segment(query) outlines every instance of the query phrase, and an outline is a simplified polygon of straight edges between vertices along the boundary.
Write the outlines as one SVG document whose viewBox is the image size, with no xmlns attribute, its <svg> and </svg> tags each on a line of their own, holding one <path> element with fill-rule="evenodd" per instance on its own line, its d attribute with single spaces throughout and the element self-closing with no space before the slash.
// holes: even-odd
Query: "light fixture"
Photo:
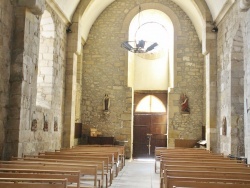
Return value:
<svg viewBox="0 0 250 188">
<path fill-rule="evenodd" d="M 70 28 L 72 24 L 72 23 L 67 27 L 66 32 L 67 33 L 72 33 L 72 30 Z"/>
<path fill-rule="evenodd" d="M 216 26 L 212 28 L 212 32 L 218 33 L 216 32 L 218 32 L 218 28 Z"/>
<path fill-rule="evenodd" d="M 151 22 L 147 22 L 141 25 L 140 24 L 140 18 L 141 8 L 139 5 L 139 11 L 138 16 L 139 26 L 135 34 L 135 40 L 133 41 L 125 41 L 121 44 L 121 48 L 122 47 L 133 53 L 146 53 L 152 51 L 156 46 L 157 48 L 158 44 L 157 42 L 153 42 L 142 40 L 144 39 L 138 40 L 136 36 L 137 35 L 137 31 L 141 28 L 141 26 L 146 24 L 149 23 L 153 23 Z"/>
</svg>

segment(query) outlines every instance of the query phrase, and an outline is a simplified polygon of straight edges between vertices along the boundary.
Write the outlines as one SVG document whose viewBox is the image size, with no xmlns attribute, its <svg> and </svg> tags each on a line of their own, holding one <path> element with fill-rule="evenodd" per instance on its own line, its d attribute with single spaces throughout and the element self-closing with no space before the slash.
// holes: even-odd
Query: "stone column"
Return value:
<svg viewBox="0 0 250 188">
<path fill-rule="evenodd" d="M 212 25 L 208 22 L 203 32 L 203 55 L 205 55 L 205 77 L 206 89 L 205 87 L 206 95 L 205 107 L 206 135 L 207 145 L 207 149 L 215 152 L 218 148 L 217 143 L 218 138 L 217 137 L 217 127 L 216 123 L 217 119 L 217 69 L 217 62 L 216 55 L 217 57 L 216 38 L 216 33 L 212 31 L 213 25 Z"/>
<path fill-rule="evenodd" d="M 248 53 L 248 54 L 244 56 L 249 58 L 245 61 L 245 87 L 246 87 L 245 92 L 246 100 L 245 104 L 244 125 L 245 123 L 244 128 L 245 136 L 244 140 L 245 148 L 245 156 L 248 160 L 248 164 L 250 164 L 250 113 L 249 108 L 250 110 L 250 65 L 250 52 L 246 50 L 245 52 Z M 250 39 L 250 36 L 249 37 Z"/>
<path fill-rule="evenodd" d="M 245 156 L 247 159 L 248 164 L 250 164 L 250 110 L 249 112 L 250 106 L 250 54 L 249 49 L 250 49 L 249 45 L 244 45 L 249 47 L 244 49 L 244 57 L 245 57 L 244 61 L 245 65 L 244 69 L 245 71 L 245 86 L 246 88 L 244 92 L 245 92 L 245 97 L 246 97 L 244 117 L 245 118 L 244 123 L 245 124 L 244 127 L 245 136 L 244 140 L 245 148 Z M 250 6 L 250 0 L 241 0 L 241 5 L 242 11 L 246 11 L 249 10 Z M 250 15 L 248 14 L 246 19 L 248 20 L 246 28 L 249 32 L 250 26 L 249 21 Z M 249 41 L 250 41 L 250 35 L 248 34 L 246 34 L 246 42 Z M 246 5 L 243 7 L 242 6 L 242 5 Z"/>
<path fill-rule="evenodd" d="M 76 96 L 77 74 L 77 67 L 78 57 L 82 57 L 80 56 L 81 50 L 81 39 L 78 34 L 79 32 L 79 27 L 78 22 L 74 22 L 71 26 L 70 28 L 72 33 L 68 33 L 67 43 L 68 45 L 67 49 L 66 68 L 66 73 L 65 77 L 66 81 L 65 92 L 65 108 L 64 121 L 63 136 L 63 140 L 62 147 L 71 147 L 74 145 L 74 141 L 75 119 L 75 106 Z"/>
<path fill-rule="evenodd" d="M 36 32 L 39 28 L 39 19 L 37 19 L 35 15 L 40 15 L 44 10 L 44 0 L 32 0 L 22 1 L 20 0 L 13 4 L 15 8 L 14 9 L 14 30 L 12 47 L 12 57 L 10 77 L 10 87 L 9 106 L 8 125 L 6 129 L 6 137 L 4 151 L 4 158 L 7 159 L 11 156 L 16 156 L 20 157 L 23 152 L 22 143 L 25 138 L 25 131 L 30 131 L 30 113 L 32 106 L 32 87 L 36 81 L 35 68 L 37 64 L 38 54 L 38 49 L 39 37 L 37 32 Z M 32 12 L 28 9 L 31 8 Z"/>
<path fill-rule="evenodd" d="M 167 108 L 168 116 L 168 123 L 167 121 L 168 127 L 168 137 L 167 142 L 168 140 L 167 146 L 170 147 L 175 147 L 175 139 L 178 138 L 179 138 L 179 131 L 174 128 L 174 124 L 173 121 L 175 114 L 178 114 L 180 112 L 179 105 L 180 94 L 176 93 L 175 92 L 172 88 L 168 90 L 168 104 Z"/>
</svg>

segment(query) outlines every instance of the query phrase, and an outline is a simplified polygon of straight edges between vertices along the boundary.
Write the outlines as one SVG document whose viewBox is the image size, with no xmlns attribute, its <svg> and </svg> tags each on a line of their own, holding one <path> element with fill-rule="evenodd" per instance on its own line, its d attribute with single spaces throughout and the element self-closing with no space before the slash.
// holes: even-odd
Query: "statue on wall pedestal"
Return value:
<svg viewBox="0 0 250 188">
<path fill-rule="evenodd" d="M 37 120 L 35 119 L 32 120 L 31 131 L 37 131 Z"/>
<path fill-rule="evenodd" d="M 103 100 L 103 109 L 105 114 L 109 113 L 110 103 L 110 99 L 108 95 L 109 94 L 105 94 L 105 96 Z"/>
<path fill-rule="evenodd" d="M 49 125 L 48 124 L 47 115 L 44 115 L 44 122 L 43 131 L 48 132 L 48 127 Z"/>
<path fill-rule="evenodd" d="M 222 122 L 222 135 L 225 135 L 226 137 L 227 133 L 227 121 L 225 116 L 224 115 Z"/>
<path fill-rule="evenodd" d="M 58 124 L 57 117 L 54 117 L 54 130 L 55 132 L 58 131 Z"/>
<path fill-rule="evenodd" d="M 190 112 L 190 110 L 188 102 L 188 96 L 187 98 L 186 94 L 181 94 L 180 99 L 181 109 L 181 113 L 184 114 L 189 114 Z"/>
</svg>

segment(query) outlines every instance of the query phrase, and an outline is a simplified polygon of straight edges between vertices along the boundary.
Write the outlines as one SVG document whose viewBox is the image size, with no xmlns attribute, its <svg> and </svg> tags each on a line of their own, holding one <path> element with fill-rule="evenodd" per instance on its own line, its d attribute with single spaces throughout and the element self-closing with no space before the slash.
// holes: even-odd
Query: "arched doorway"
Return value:
<svg viewBox="0 0 250 188">
<path fill-rule="evenodd" d="M 167 93 L 161 92 L 157 93 L 155 90 L 154 92 L 136 92 L 134 96 L 134 111 L 133 142 L 133 158 L 137 158 L 154 157 L 154 151 L 155 147 L 166 147 L 167 141 L 166 130 L 167 132 Z"/>
</svg>

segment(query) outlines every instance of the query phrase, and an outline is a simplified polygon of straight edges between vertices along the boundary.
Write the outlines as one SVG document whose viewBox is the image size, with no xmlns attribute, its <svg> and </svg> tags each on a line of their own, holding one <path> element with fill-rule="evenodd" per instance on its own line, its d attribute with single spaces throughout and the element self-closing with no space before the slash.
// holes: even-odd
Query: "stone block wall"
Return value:
<svg viewBox="0 0 250 188">
<path fill-rule="evenodd" d="M 11 63 L 9 64 L 10 68 L 9 91 L 8 122 L 5 122 L 6 130 L 6 135 L 4 154 L 4 158 L 8 159 L 11 156 L 20 156 L 23 154 L 34 154 L 44 150 L 59 149 L 61 146 L 61 141 L 63 122 L 64 86 L 65 80 L 66 48 L 66 25 L 56 13 L 48 6 L 46 6 L 46 10 L 50 13 L 56 28 L 55 32 L 54 45 L 51 47 L 53 56 L 52 69 L 51 67 L 53 78 L 53 91 L 51 95 L 51 104 L 49 108 L 37 106 L 36 102 L 37 90 L 37 80 L 40 39 L 39 40 L 40 30 L 40 22 L 42 9 L 35 8 L 31 10 L 27 8 L 14 3 L 13 8 L 13 21 L 8 21 L 14 25 L 13 32 L 13 39 L 11 45 L 13 47 Z M 12 12 L 10 8 L 8 12 Z"/>
<path fill-rule="evenodd" d="M 64 100 L 65 78 L 66 52 L 66 25 L 54 11 L 46 4 L 46 10 L 52 18 L 55 30 L 54 31 L 53 41 L 52 45 L 48 46 L 47 53 L 42 55 L 46 56 L 39 60 L 43 61 L 43 58 L 47 61 L 47 66 L 43 64 L 44 71 L 43 72 L 46 84 L 50 86 L 49 99 L 45 101 L 49 102 L 49 106 L 45 106 L 38 104 L 35 96 L 33 99 L 32 104 L 31 121 L 35 119 L 37 120 L 37 131 L 31 133 L 32 137 L 28 140 L 24 140 L 23 145 L 23 153 L 36 153 L 40 151 L 53 150 L 61 148 L 62 137 Z M 47 131 L 45 125 L 47 121 L 48 125 Z M 51 55 L 49 59 L 46 54 Z M 33 95 L 36 96 L 36 92 L 34 91 Z M 46 17 L 44 21 L 48 20 Z M 43 48 L 38 50 L 44 50 Z M 29 148 L 33 148 L 32 150 Z"/>
<path fill-rule="evenodd" d="M 241 11 L 240 6 L 240 1 L 236 1 L 233 6 L 219 24 L 218 27 L 219 30 L 217 36 L 217 57 L 218 89 L 217 115 L 218 113 L 217 123 L 219 147 L 218 150 L 226 155 L 231 154 L 237 155 L 236 148 L 238 142 L 245 142 L 244 152 L 238 148 L 241 154 L 245 153 L 245 157 L 249 156 L 250 150 L 249 144 L 250 140 L 249 123 L 250 118 L 246 108 L 249 106 L 249 82 L 250 78 L 249 73 L 249 63 L 250 59 L 249 46 L 250 37 L 249 33 L 250 23 L 249 21 L 250 17 L 250 11 Z M 221 131 L 222 127 L 222 120 L 225 116 L 227 120 L 227 134 L 223 136 Z M 242 124 L 244 125 L 244 131 L 237 127 Z M 239 89 L 240 85 L 244 85 L 242 89 Z M 242 66 L 241 70 L 239 70 L 239 66 Z M 238 134 L 238 138 L 233 136 Z M 244 123 L 242 121 L 242 117 L 244 119 Z M 244 141 L 239 136 L 244 138 Z"/>
<path fill-rule="evenodd" d="M 129 140 L 128 149 L 130 153 L 132 141 L 133 103 L 133 88 L 128 88 L 127 85 L 128 68 L 127 51 L 120 47 L 122 42 L 127 40 L 128 34 L 121 31 L 123 22 L 128 12 L 139 4 L 132 0 L 117 0 L 104 10 L 92 27 L 87 41 L 83 48 L 83 109 L 82 118 L 84 130 L 84 134 L 89 135 L 89 128 L 95 127 L 106 136 L 115 136 L 116 140 Z M 180 137 L 188 139 L 200 139 L 203 122 L 203 68 L 203 56 L 201 52 L 202 47 L 195 29 L 187 15 L 174 3 L 169 0 L 167 1 L 157 0 L 153 2 L 149 0 L 144 0 L 139 3 L 150 3 L 168 7 L 178 16 L 181 27 L 181 33 L 175 33 L 177 35 L 177 59 L 175 59 L 176 68 L 175 87 L 171 91 L 169 95 L 169 132 L 170 146 L 173 146 L 174 139 Z M 180 94 L 185 93 L 189 98 L 189 102 L 191 113 L 186 116 L 181 115 L 180 110 Z M 106 115 L 103 112 L 103 99 L 106 92 L 111 99 L 110 114 Z"/>
<path fill-rule="evenodd" d="M 250 34 L 249 36 L 250 30 L 250 13 L 248 8 L 248 11 L 245 16 L 246 28 L 245 32 L 249 33 L 248 34 L 243 36 L 244 38 L 244 57 L 245 67 L 245 71 L 246 79 L 245 77 L 244 82 L 246 85 L 246 89 L 244 92 L 246 98 L 250 101 L 250 44 Z M 250 104 L 249 106 L 249 102 L 248 105 L 245 105 L 245 114 L 247 111 L 247 114 L 248 115 L 244 114 L 244 129 L 245 137 L 244 135 L 245 151 L 245 155 L 247 158 L 249 164 L 250 154 L 250 120 L 249 109 L 248 111 Z"/>
<path fill-rule="evenodd" d="M 13 26 L 13 8 L 9 0 L 2 0 L 0 4 L 0 28 L 1 32 L 0 37 L 0 149 L 1 153 L 0 154 L 0 159 L 2 156 L 2 154 L 5 136 L 5 128 L 7 125 L 7 119 L 9 95 L 9 85 L 10 71 L 11 53 L 12 49 L 11 46 L 12 42 Z"/>
</svg>

